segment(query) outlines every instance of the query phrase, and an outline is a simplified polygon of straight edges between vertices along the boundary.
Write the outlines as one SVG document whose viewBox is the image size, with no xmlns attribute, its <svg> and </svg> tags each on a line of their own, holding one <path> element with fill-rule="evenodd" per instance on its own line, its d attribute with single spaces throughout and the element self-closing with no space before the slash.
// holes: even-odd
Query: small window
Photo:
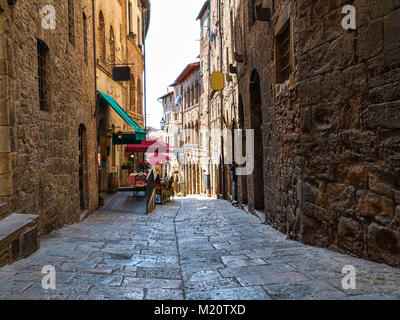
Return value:
<svg viewBox="0 0 400 320">
<path fill-rule="evenodd" d="M 277 42 L 276 40 L 277 48 L 277 80 L 280 84 L 284 82 L 290 78 L 291 70 L 290 59 L 291 61 L 290 42 L 290 23 L 287 23 L 283 28 L 281 32 L 277 37 Z"/>
<path fill-rule="evenodd" d="M 74 8 L 74 1 L 76 0 L 68 0 L 68 22 L 69 36 L 69 40 L 73 45 L 75 40 L 74 27 L 75 22 L 74 19 L 74 13 L 75 15 Z"/>
<path fill-rule="evenodd" d="M 48 96 L 49 74 L 48 76 L 49 68 L 48 66 L 49 62 L 49 50 L 47 45 L 43 41 L 39 40 L 37 42 L 38 64 L 38 78 L 39 100 L 40 110 L 46 111 L 50 111 L 49 101 Z"/>
<path fill-rule="evenodd" d="M 250 10 L 249 10 L 251 15 L 250 18 L 251 23 L 250 26 L 251 27 L 255 24 L 256 20 L 255 8 L 255 4 L 258 2 L 255 0 L 251 0 L 249 1 L 251 6 Z"/>
<path fill-rule="evenodd" d="M 84 60 L 85 64 L 88 64 L 88 27 L 86 15 L 83 12 L 83 33 L 84 51 Z"/>
<path fill-rule="evenodd" d="M 112 66 L 115 66 L 116 60 L 116 49 L 114 33 L 112 25 L 110 28 L 110 37 L 109 41 L 110 45 L 110 56 L 109 61 Z"/>
<path fill-rule="evenodd" d="M 133 33 L 133 28 L 132 9 L 133 11 L 132 7 L 132 4 L 133 3 L 129 2 L 128 7 L 128 29 L 129 33 Z"/>
</svg>

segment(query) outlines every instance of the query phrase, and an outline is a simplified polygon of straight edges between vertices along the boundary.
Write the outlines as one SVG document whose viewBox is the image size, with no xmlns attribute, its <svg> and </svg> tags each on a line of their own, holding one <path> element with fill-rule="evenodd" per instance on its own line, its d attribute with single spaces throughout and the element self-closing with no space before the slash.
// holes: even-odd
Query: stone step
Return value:
<svg viewBox="0 0 400 320">
<path fill-rule="evenodd" d="M 23 258 L 27 257 L 39 249 L 39 216 L 37 215 L 12 213 L 0 221 L 0 267 L 11 263 Z"/>
<path fill-rule="evenodd" d="M 8 216 L 9 215 L 9 211 L 8 204 L 6 203 L 0 203 L 0 220 Z"/>
</svg>

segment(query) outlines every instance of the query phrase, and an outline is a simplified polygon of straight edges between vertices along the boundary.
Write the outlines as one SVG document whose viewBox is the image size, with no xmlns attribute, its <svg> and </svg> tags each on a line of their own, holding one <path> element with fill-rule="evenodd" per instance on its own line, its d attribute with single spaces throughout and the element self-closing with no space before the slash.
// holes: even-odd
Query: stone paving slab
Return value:
<svg viewBox="0 0 400 320">
<path fill-rule="evenodd" d="M 231 206 L 228 202 L 203 197 L 192 197 L 179 200 L 157 208 L 149 215 L 144 216 L 120 212 L 110 212 L 98 211 L 81 223 L 65 227 L 41 238 L 41 249 L 28 258 L 0 269 L 0 299 L 26 299 L 107 300 L 111 299 L 132 300 L 144 299 L 155 300 L 209 299 L 252 300 L 290 299 L 351 300 L 400 299 L 400 269 L 356 258 L 322 248 L 310 247 L 294 241 L 286 240 L 285 236 L 252 215 Z M 344 290 L 342 286 L 343 274 L 341 268 L 346 265 L 353 265 L 357 272 L 356 290 Z M 44 265 L 53 265 L 56 270 L 56 290 L 43 290 L 42 285 L 43 275 L 41 271 Z"/>
</svg>

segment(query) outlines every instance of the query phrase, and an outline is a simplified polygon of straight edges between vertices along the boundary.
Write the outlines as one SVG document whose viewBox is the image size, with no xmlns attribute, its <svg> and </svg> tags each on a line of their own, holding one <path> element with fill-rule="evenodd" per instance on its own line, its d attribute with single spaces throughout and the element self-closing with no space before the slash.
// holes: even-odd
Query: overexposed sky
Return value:
<svg viewBox="0 0 400 320">
<path fill-rule="evenodd" d="M 200 27 L 199 23 L 196 19 L 205 1 L 206 0 L 151 0 L 151 14 L 150 27 L 146 41 L 147 77 L 147 126 L 159 128 L 162 115 L 162 105 L 156 100 L 167 92 L 168 86 L 173 83 L 178 76 L 189 63 L 196 61 L 200 51 Z"/>
</svg>

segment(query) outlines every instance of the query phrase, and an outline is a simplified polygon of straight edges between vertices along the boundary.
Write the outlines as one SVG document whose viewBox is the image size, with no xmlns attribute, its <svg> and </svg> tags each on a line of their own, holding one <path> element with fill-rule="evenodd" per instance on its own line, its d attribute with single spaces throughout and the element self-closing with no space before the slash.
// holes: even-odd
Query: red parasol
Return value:
<svg viewBox="0 0 400 320">
<path fill-rule="evenodd" d="M 127 145 L 126 150 L 126 152 L 133 153 L 137 152 L 140 153 L 147 153 L 145 152 L 152 153 L 170 153 L 174 151 L 170 148 L 169 144 L 155 140 L 142 140 L 140 144 L 131 145 Z"/>
</svg>

